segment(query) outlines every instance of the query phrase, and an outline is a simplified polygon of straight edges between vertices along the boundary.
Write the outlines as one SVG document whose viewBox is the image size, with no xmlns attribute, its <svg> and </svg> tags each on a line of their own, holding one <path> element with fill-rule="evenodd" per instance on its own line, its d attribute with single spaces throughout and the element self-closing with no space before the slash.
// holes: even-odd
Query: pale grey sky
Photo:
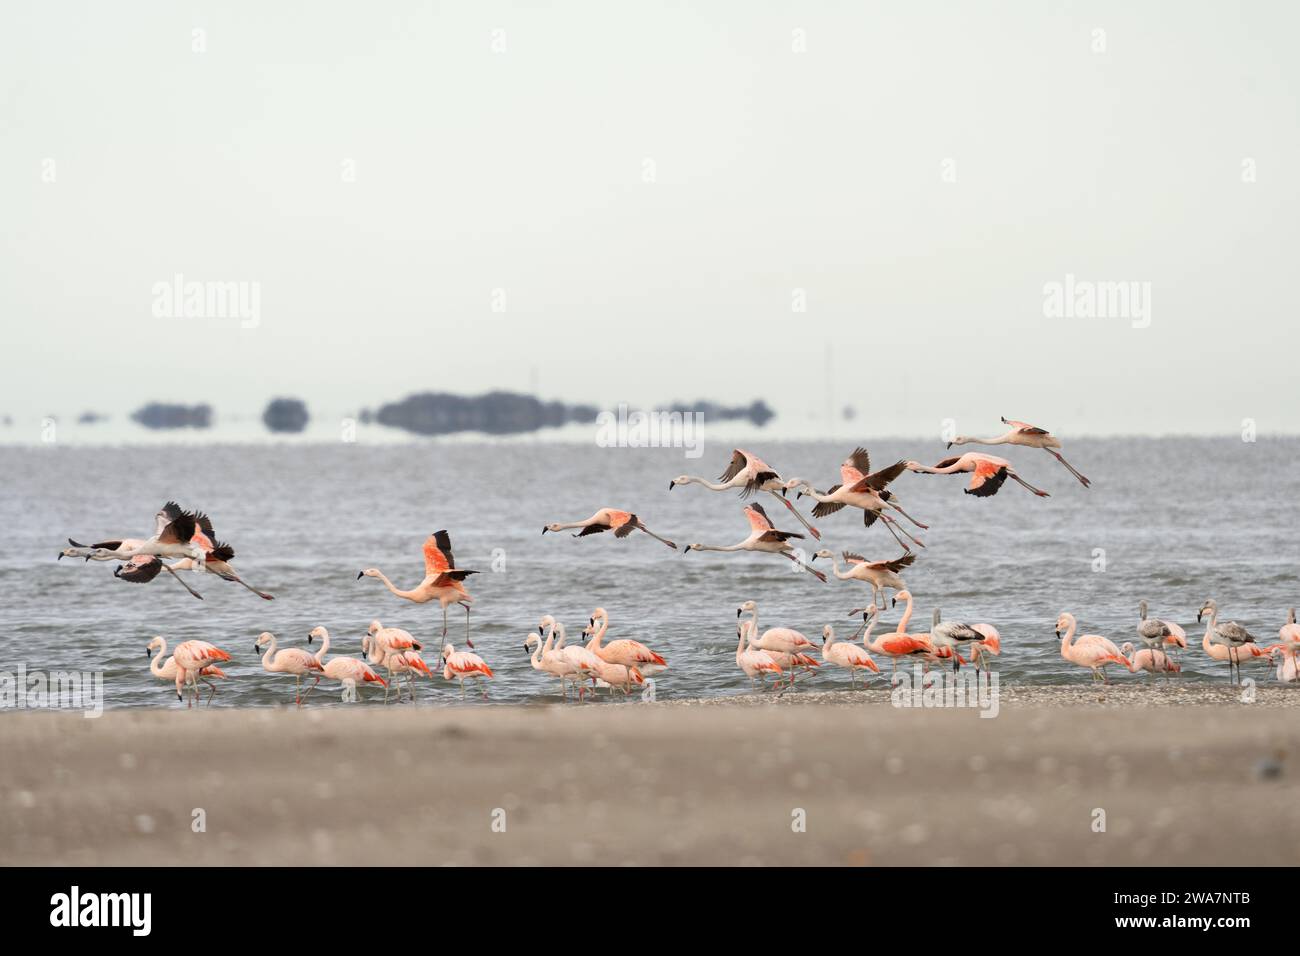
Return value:
<svg viewBox="0 0 1300 956">
<path fill-rule="evenodd" d="M 949 416 L 965 431 L 991 432 L 1000 413 L 1041 422 L 1061 433 L 1234 432 L 1251 416 L 1261 431 L 1299 431 L 1297 305 L 1300 10 L 1294 3 L 795 3 L 214 2 L 7 4 L 0 13 L 0 316 L 0 414 L 27 417 L 93 408 L 121 415 L 150 399 L 212 403 L 219 413 L 256 413 L 272 395 L 297 395 L 326 412 L 376 405 L 414 391 L 511 388 L 597 404 L 766 398 L 787 425 L 815 427 L 825 405 L 828 344 L 836 405 L 857 404 L 863 434 L 930 432 Z M 180 273 L 189 280 L 259 282 L 261 321 L 154 317 L 152 288 Z M 1150 283 L 1150 320 L 1045 316 L 1043 285 L 1070 274 L 1079 280 Z M 792 312 L 794 289 L 804 290 L 807 312 Z"/>
</svg>

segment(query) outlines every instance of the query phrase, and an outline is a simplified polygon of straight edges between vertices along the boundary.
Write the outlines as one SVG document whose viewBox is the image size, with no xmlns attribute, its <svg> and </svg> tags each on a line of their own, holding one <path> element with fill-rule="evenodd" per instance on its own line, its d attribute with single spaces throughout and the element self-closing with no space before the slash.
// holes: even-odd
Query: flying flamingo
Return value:
<svg viewBox="0 0 1300 956">
<path fill-rule="evenodd" d="M 316 662 L 321 665 L 323 676 L 340 682 L 345 689 L 341 699 L 345 702 L 359 700 L 358 681 L 379 683 L 387 688 L 387 682 L 366 663 L 354 657 L 337 655 L 327 661 L 325 658 L 330 646 L 330 638 L 327 628 L 317 625 L 308 635 L 309 646 L 315 638 L 320 640 L 321 646 L 315 655 Z"/>
<path fill-rule="evenodd" d="M 753 551 L 780 554 L 825 583 L 827 578 L 823 573 L 807 566 L 794 555 L 792 546 L 788 543 L 790 539 L 803 539 L 803 534 L 776 530 L 760 504 L 752 503 L 743 509 L 752 529 L 750 535 L 739 543 L 727 546 L 711 546 L 695 543 L 687 545 L 683 553 L 693 551 L 719 551 L 724 552 Z"/>
<path fill-rule="evenodd" d="M 737 628 L 738 640 L 736 652 L 736 663 L 750 679 L 752 689 L 757 690 L 755 678 L 762 678 L 765 673 L 773 673 L 779 685 L 782 669 L 770 653 L 747 644 L 746 638 L 754 631 L 755 627 L 753 620 L 746 620 L 739 623 Z"/>
<path fill-rule="evenodd" d="M 1139 637 L 1148 649 L 1159 649 L 1167 645 L 1186 649 L 1187 644 L 1185 631 L 1178 624 L 1159 619 L 1148 617 L 1148 605 L 1146 599 L 1139 602 L 1139 623 L 1136 629 Z"/>
<path fill-rule="evenodd" d="M 403 629 L 392 627 L 384 627 L 378 619 L 371 622 L 362 641 L 362 648 L 370 664 L 382 666 L 389 671 L 389 681 L 397 691 L 399 704 L 401 687 L 396 675 L 406 674 L 410 699 L 414 702 L 414 672 L 423 673 L 432 679 L 432 674 L 420 654 L 423 644 Z M 385 704 L 388 696 L 387 684 L 385 690 Z"/>
<path fill-rule="evenodd" d="M 542 534 L 576 528 L 584 529 L 573 537 L 580 537 L 604 532 L 613 529 L 615 538 L 626 538 L 634 531 L 640 531 L 676 550 L 677 544 L 656 534 L 648 529 L 634 513 L 603 507 L 586 520 L 566 523 L 553 523 L 542 527 Z"/>
<path fill-rule="evenodd" d="M 195 563 L 191 558 L 182 558 L 169 566 L 160 557 L 140 555 L 130 559 L 115 570 L 113 574 L 121 580 L 137 583 L 146 583 L 153 580 L 164 568 L 174 574 L 180 571 L 197 570 Z M 226 544 L 217 544 L 207 552 L 202 570 L 212 573 L 225 580 L 237 583 L 265 600 L 274 600 L 273 596 L 249 585 L 240 578 L 228 561 L 234 556 L 233 548 Z M 197 597 L 202 597 L 191 590 Z"/>
<path fill-rule="evenodd" d="M 1010 462 L 1004 459 L 982 453 L 971 452 L 945 459 L 931 468 L 914 461 L 906 462 L 907 470 L 924 474 L 952 474 L 962 472 L 973 472 L 971 482 L 964 492 L 979 497 L 987 497 L 996 494 L 1008 476 L 1039 497 L 1048 497 L 1048 493 L 1031 485 L 1019 476 Z"/>
<path fill-rule="evenodd" d="M 825 624 L 823 631 L 823 642 L 821 652 L 823 660 L 849 670 L 852 685 L 856 690 L 856 671 L 861 670 L 868 670 L 874 673 L 879 673 L 879 668 L 865 649 L 852 642 L 836 641 L 833 629 L 830 624 Z"/>
<path fill-rule="evenodd" d="M 1110 683 L 1104 668 L 1111 664 L 1118 664 L 1133 672 L 1132 664 L 1108 638 L 1093 634 L 1085 634 L 1074 640 L 1077 625 L 1074 616 L 1066 611 L 1059 616 L 1056 626 L 1056 635 L 1062 638 L 1060 649 L 1061 656 L 1067 661 L 1090 669 L 1094 681 L 1100 676 L 1104 683 Z"/>
<path fill-rule="evenodd" d="M 811 524 L 804 517 L 784 495 L 785 484 L 776 472 L 761 459 L 742 449 L 735 449 L 729 465 L 715 484 L 704 478 L 682 475 L 672 480 L 669 486 L 670 491 L 677 485 L 698 484 L 712 491 L 740 490 L 742 499 L 758 491 L 765 491 L 771 494 L 789 510 L 814 538 L 820 539 L 820 532 Z"/>
<path fill-rule="evenodd" d="M 932 644 L 937 648 L 947 648 L 951 653 L 954 671 L 958 670 L 962 661 L 959 652 L 960 647 L 973 645 L 984 640 L 985 635 L 970 625 L 957 622 L 942 622 L 940 608 L 935 607 L 932 614 L 932 626 L 929 637 Z"/>
<path fill-rule="evenodd" d="M 879 609 L 873 604 L 864 609 L 863 615 L 865 631 L 862 636 L 863 645 L 867 650 L 889 657 L 891 661 L 891 679 L 896 670 L 898 661 L 904 659 L 919 659 L 928 663 L 935 658 L 935 649 L 926 635 L 908 633 L 907 629 L 913 610 L 912 596 L 908 590 L 897 592 L 895 597 L 906 601 L 905 610 L 894 632 L 883 634 L 873 639 L 871 635 L 878 620 Z"/>
<path fill-rule="evenodd" d="M 308 691 L 308 695 L 319 682 L 322 667 L 318 660 L 302 648 L 287 647 L 277 650 L 276 638 L 269 632 L 262 632 L 255 641 L 255 653 L 260 653 L 264 644 L 268 648 L 262 658 L 263 669 L 270 673 L 287 673 L 295 675 L 295 704 L 300 707 L 305 697 L 301 692 L 301 679 L 304 674 L 315 673 L 315 681 Z"/>
<path fill-rule="evenodd" d="M 897 573 L 915 561 L 915 554 L 908 553 L 896 559 L 885 561 L 867 562 L 860 554 L 844 551 L 843 556 L 848 565 L 843 573 L 833 552 L 823 548 L 814 554 L 812 560 L 819 558 L 829 558 L 832 562 L 832 569 L 836 579 L 865 581 L 872 587 L 872 603 L 879 599 L 882 610 L 884 606 L 883 590 L 887 588 L 899 591 L 906 590 L 906 584 Z"/>
<path fill-rule="evenodd" d="M 149 539 L 127 539 L 105 542 L 87 547 L 68 539 L 75 549 L 86 551 L 82 556 L 89 560 L 125 560 L 140 555 L 149 555 L 161 557 L 191 558 L 200 570 L 205 559 L 205 552 L 202 546 L 191 541 L 200 522 L 208 520 L 201 513 L 185 511 L 174 501 L 168 501 L 155 516 L 155 531 Z"/>
<path fill-rule="evenodd" d="M 206 668 L 231 659 L 229 653 L 208 642 L 199 640 L 187 640 L 176 646 L 172 659 L 176 665 L 175 686 L 179 700 L 183 698 L 182 690 L 185 684 L 189 683 L 193 686 L 194 696 L 187 706 L 192 707 L 199 695 L 198 684 L 199 677 Z"/>
<path fill-rule="evenodd" d="M 1218 623 L 1218 611 L 1216 602 L 1211 599 L 1206 601 L 1198 612 L 1197 619 L 1199 624 L 1204 616 L 1208 615 L 1207 629 L 1203 644 L 1227 648 L 1226 658 L 1229 664 L 1230 683 L 1235 665 L 1238 684 L 1240 680 L 1240 666 L 1241 648 L 1250 645 L 1252 649 L 1246 653 L 1257 657 L 1253 649 L 1256 645 L 1255 638 L 1243 627 L 1235 622 Z"/>
<path fill-rule="evenodd" d="M 478 571 L 456 568 L 449 535 L 445 529 L 430 535 L 423 545 L 425 577 L 413 590 L 400 590 L 378 568 L 368 568 L 358 572 L 357 579 L 366 576 L 379 578 L 390 591 L 400 598 L 420 604 L 436 601 L 441 605 L 443 613 L 442 637 L 445 643 L 447 628 L 447 608 L 454 602 L 466 609 L 466 645 L 472 649 L 474 645 L 469 637 L 469 621 L 472 598 L 462 583 L 465 578 Z"/>
<path fill-rule="evenodd" d="M 880 519 L 905 551 L 911 552 L 910 546 L 900 537 L 899 533 L 921 548 L 924 544 L 905 530 L 899 522 L 886 512 L 885 508 L 893 508 L 922 530 L 929 527 L 913 519 L 899 504 L 897 497 L 885 487 L 903 473 L 906 463 L 902 461 L 870 474 L 870 459 L 866 450 L 859 446 L 841 465 L 841 483 L 830 487 L 826 493 L 818 492 L 808 480 L 794 477 L 785 483 L 786 491 L 799 489 L 798 498 L 806 494 L 818 502 L 812 512 L 815 517 L 823 517 L 838 511 L 846 505 L 862 509 L 864 525 L 869 527 Z"/>
<path fill-rule="evenodd" d="M 568 684 L 571 679 L 577 684 L 577 676 L 584 669 L 571 663 L 563 655 L 557 654 L 552 648 L 553 634 L 547 638 L 544 644 L 539 633 L 530 633 L 526 638 L 524 644 L 525 651 L 530 651 L 530 663 L 534 670 L 559 678 L 563 697 L 567 698 Z M 578 699 L 581 701 L 584 688 L 580 686 Z M 535 643 L 537 649 L 531 650 Z"/>
<path fill-rule="evenodd" d="M 958 436 L 948 443 L 947 447 L 966 444 L 993 445 L 1009 444 L 1046 450 L 1064 466 L 1086 487 L 1090 487 L 1090 480 L 1081 474 L 1062 457 L 1056 449 L 1061 448 L 1061 441 L 1044 429 L 1022 422 L 1001 417 L 1001 422 L 1012 427 L 1005 434 L 991 438 L 976 438 L 964 436 Z"/>
<path fill-rule="evenodd" d="M 1162 650 L 1147 648 L 1135 652 L 1135 645 L 1131 642 L 1125 642 L 1121 648 L 1121 653 L 1129 662 L 1130 670 L 1134 672 L 1143 671 L 1153 674 L 1158 673 L 1166 674 L 1181 672 L 1181 666 Z"/>
<path fill-rule="evenodd" d="M 631 639 L 619 639 L 603 645 L 602 642 L 609 623 L 608 612 L 602 607 L 597 607 L 591 616 L 588 627 L 583 631 L 584 636 L 591 636 L 586 647 L 606 662 L 635 667 L 644 676 L 651 676 L 665 670 L 667 666 L 665 659 L 642 643 Z M 601 622 L 597 628 L 597 620 Z"/>
<path fill-rule="evenodd" d="M 457 679 L 461 683 L 462 699 L 465 699 L 464 681 L 468 676 L 476 680 L 485 700 L 488 692 L 482 682 L 483 677 L 490 678 L 494 676 L 492 671 L 480 656 L 468 651 L 456 651 L 452 644 L 448 643 L 442 647 L 442 656 L 444 663 L 443 676 L 445 680 Z"/>
<path fill-rule="evenodd" d="M 146 656 L 151 659 L 149 667 L 152 674 L 158 679 L 175 684 L 178 670 L 175 658 L 167 656 L 167 640 L 160 636 L 155 636 L 146 648 Z M 202 667 L 198 674 L 198 681 L 210 688 L 210 694 L 205 704 L 210 704 L 217 691 L 216 685 L 212 683 L 212 679 L 224 679 L 228 676 L 222 669 L 214 664 Z M 158 649 L 158 654 L 154 657 L 151 652 Z"/>
</svg>

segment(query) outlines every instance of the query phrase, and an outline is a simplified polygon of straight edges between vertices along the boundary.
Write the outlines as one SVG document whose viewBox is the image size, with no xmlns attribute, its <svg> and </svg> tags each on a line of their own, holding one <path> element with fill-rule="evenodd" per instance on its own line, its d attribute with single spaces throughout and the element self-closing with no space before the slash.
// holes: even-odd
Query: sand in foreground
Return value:
<svg viewBox="0 0 1300 956">
<path fill-rule="evenodd" d="M 997 719 L 981 719 L 975 710 L 910 710 L 828 694 L 799 700 L 797 706 L 655 705 L 507 708 L 359 707 L 312 711 L 116 711 L 92 721 L 65 714 L 29 713 L 0 716 L 6 766 L 0 798 L 0 860 L 12 864 L 982 864 L 1297 864 L 1300 852 L 1300 727 L 1291 693 L 1261 694 L 1259 704 L 1242 705 L 1225 693 L 1166 694 L 1161 707 L 1099 707 L 1095 691 L 1008 694 Z M 206 833 L 191 829 L 196 810 L 205 815 Z M 1105 832 L 1093 832 L 1098 811 L 1105 811 Z"/>
</svg>

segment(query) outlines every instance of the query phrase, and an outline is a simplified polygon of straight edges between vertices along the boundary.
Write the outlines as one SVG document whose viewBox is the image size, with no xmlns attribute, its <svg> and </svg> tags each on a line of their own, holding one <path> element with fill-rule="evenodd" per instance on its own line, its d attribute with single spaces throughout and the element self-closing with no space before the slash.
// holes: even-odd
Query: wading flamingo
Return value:
<svg viewBox="0 0 1300 956">
<path fill-rule="evenodd" d="M 185 511 L 174 501 L 168 501 L 155 516 L 155 529 L 152 536 L 139 543 L 139 539 L 129 539 L 133 542 L 129 547 L 125 540 L 114 542 L 105 542 L 85 548 L 69 539 L 76 549 L 85 549 L 88 553 L 82 555 L 88 560 L 125 560 L 140 555 L 149 555 L 161 557 L 191 558 L 200 570 L 205 558 L 205 551 L 202 546 L 191 541 L 201 521 L 208 524 L 206 516 L 200 513 Z"/>
<path fill-rule="evenodd" d="M 644 676 L 638 667 L 607 661 L 589 648 L 581 645 L 566 646 L 567 635 L 563 624 L 554 624 L 557 631 L 556 651 L 568 656 L 571 661 L 583 663 L 585 677 L 592 679 L 595 688 L 604 687 L 612 694 L 614 689 L 621 689 L 625 695 L 629 695 L 632 684 L 644 684 Z"/>
<path fill-rule="evenodd" d="M 807 494 L 819 503 L 812 510 L 814 517 L 823 517 L 838 511 L 846 505 L 862 509 L 864 525 L 869 527 L 880 519 L 905 551 L 911 552 L 910 546 L 900 537 L 899 533 L 919 547 L 924 544 L 905 530 L 899 522 L 886 512 L 885 508 L 893 508 L 919 528 L 929 529 L 902 509 L 897 497 L 885 487 L 903 473 L 906 463 L 902 461 L 874 473 L 870 473 L 870 460 L 866 449 L 859 447 L 840 465 L 841 483 L 831 486 L 826 493 L 818 492 L 808 480 L 794 477 L 785 483 L 786 491 L 800 489 L 797 498 Z"/>
<path fill-rule="evenodd" d="M 1300 643 L 1282 643 L 1274 646 L 1271 650 L 1277 653 L 1277 662 L 1275 674 L 1277 680 L 1288 683 L 1300 681 Z"/>
<path fill-rule="evenodd" d="M 1090 481 L 1066 461 L 1057 451 L 1061 446 L 1061 441 L 1042 428 L 1018 421 L 1002 417 L 1001 422 L 1012 427 L 1003 435 L 990 438 L 977 438 L 965 436 L 958 436 L 948 443 L 947 447 L 966 444 L 993 445 L 1009 444 L 1045 450 L 1059 461 L 1085 487 L 1090 487 Z"/>
<path fill-rule="evenodd" d="M 1136 629 L 1139 637 L 1149 650 L 1157 650 L 1172 647 L 1187 648 L 1186 632 L 1178 624 L 1155 618 L 1148 618 L 1148 605 L 1146 600 L 1141 600 L 1139 604 L 1140 619 Z"/>
<path fill-rule="evenodd" d="M 463 580 L 478 571 L 456 568 L 449 535 L 445 529 L 430 535 L 423 545 L 423 554 L 425 565 L 425 577 L 413 590 L 398 589 L 378 568 L 368 568 L 358 572 L 357 579 L 366 576 L 379 578 L 390 591 L 400 598 L 420 604 L 438 601 L 443 611 L 442 637 L 445 643 L 447 631 L 447 609 L 452 602 L 463 606 L 466 611 L 466 645 L 472 649 L 474 645 L 469 637 L 470 609 L 473 599 L 464 586 Z"/>
<path fill-rule="evenodd" d="M 896 559 L 885 561 L 867 562 L 860 554 L 844 551 L 843 556 L 847 564 L 843 574 L 833 552 L 823 548 L 814 554 L 812 560 L 819 558 L 829 558 L 832 562 L 833 573 L 837 579 L 863 581 L 871 585 L 873 603 L 879 600 L 880 608 L 884 608 L 884 589 L 889 588 L 898 591 L 906 590 L 906 585 L 897 572 L 912 564 L 916 556 L 912 553 L 905 554 Z"/>
<path fill-rule="evenodd" d="M 1062 638 L 1060 648 L 1061 657 L 1070 662 L 1090 669 L 1094 681 L 1100 676 L 1104 683 L 1110 683 L 1104 669 L 1108 665 L 1117 664 L 1132 672 L 1133 668 L 1131 663 L 1110 640 L 1100 635 L 1086 634 L 1074 639 L 1077 625 L 1074 615 L 1064 611 L 1058 618 L 1055 635 Z"/>
<path fill-rule="evenodd" d="M 904 589 L 896 594 L 895 598 L 905 600 L 906 606 L 894 632 L 883 634 L 873 640 L 871 635 L 878 620 L 879 609 L 873 604 L 864 609 L 863 614 L 865 632 L 862 636 L 863 646 L 870 651 L 889 657 L 891 661 L 891 677 L 896 672 L 897 662 L 902 659 L 918 659 L 928 663 L 934 660 L 936 650 L 926 635 L 907 633 L 906 629 L 913 611 L 912 595 Z"/>
<path fill-rule="evenodd" d="M 1237 683 L 1240 679 L 1240 660 L 1243 653 L 1242 648 L 1249 645 L 1253 648 L 1257 646 L 1255 639 L 1244 627 L 1234 622 L 1219 623 L 1217 605 L 1214 600 L 1210 599 L 1205 601 L 1198 613 L 1197 620 L 1199 624 L 1204 616 L 1208 616 L 1207 629 L 1203 642 L 1211 646 L 1220 646 L 1227 649 L 1226 659 L 1229 665 L 1230 682 L 1233 682 L 1233 672 L 1235 666 Z M 1249 651 L 1244 651 L 1248 656 L 1258 656 Z"/>
<path fill-rule="evenodd" d="M 747 646 L 747 638 L 755 629 L 753 620 L 743 620 L 737 626 L 738 641 L 736 655 L 737 666 L 750 678 L 752 689 L 757 690 L 756 678 L 762 679 L 766 673 L 773 673 L 779 686 L 782 669 L 771 654 L 765 650 L 757 649 L 751 645 Z"/>
<path fill-rule="evenodd" d="M 542 528 L 542 534 L 576 528 L 582 529 L 575 537 L 580 537 L 604 532 L 613 529 L 615 538 L 626 538 L 634 531 L 640 531 L 676 550 L 677 544 L 656 534 L 648 529 L 634 513 L 608 508 L 602 508 L 585 521 L 549 524 Z"/>
<path fill-rule="evenodd" d="M 988 664 L 985 654 L 1000 655 L 1000 635 L 998 631 L 993 625 L 985 623 L 977 623 L 970 626 L 982 635 L 981 640 L 972 643 L 972 660 L 976 666 L 977 672 L 981 669 L 988 671 Z"/>
<path fill-rule="evenodd" d="M 548 647 L 553 637 L 555 642 L 553 653 L 568 664 L 574 671 L 569 679 L 573 682 L 581 700 L 586 690 L 585 682 L 589 679 L 595 681 L 597 671 L 601 670 L 605 661 L 580 643 L 566 646 L 567 632 L 564 625 L 556 620 L 551 614 L 542 616 L 538 626 L 539 630 L 546 634 Z"/>
<path fill-rule="evenodd" d="M 176 665 L 175 684 L 178 700 L 183 698 L 182 689 L 187 682 L 193 685 L 194 695 L 188 706 L 192 707 L 198 698 L 198 679 L 202 671 L 208 667 L 230 660 L 230 654 L 208 642 L 199 640 L 188 640 L 177 645 L 172 658 Z"/>
<path fill-rule="evenodd" d="M 765 491 L 771 494 L 787 508 L 815 539 L 820 539 L 820 533 L 794 506 L 784 495 L 785 484 L 776 471 L 756 456 L 742 449 L 735 449 L 729 465 L 715 484 L 704 478 L 682 475 L 670 481 L 669 490 L 679 485 L 698 484 L 712 491 L 739 490 L 743 499 L 757 491 Z"/>
<path fill-rule="evenodd" d="M 606 644 L 602 644 L 609 622 L 608 614 L 603 607 L 598 607 L 591 615 L 588 626 L 582 634 L 591 638 L 585 647 L 606 662 L 634 667 L 644 676 L 651 676 L 667 669 L 666 660 L 642 643 L 631 639 L 618 639 Z"/>
<path fill-rule="evenodd" d="M 151 658 L 149 668 L 152 674 L 159 679 L 172 684 L 176 683 L 178 668 L 174 658 L 167 656 L 167 639 L 156 635 L 147 646 L 146 657 Z M 198 682 L 202 683 L 210 689 L 210 695 L 204 705 L 210 704 L 217 691 L 216 685 L 211 681 L 215 679 L 224 679 L 228 676 L 222 669 L 214 664 L 202 667 L 198 674 Z M 155 656 L 151 654 L 156 648 L 159 653 Z"/>
<path fill-rule="evenodd" d="M 716 551 L 727 552 L 750 551 L 779 554 L 795 563 L 800 569 L 812 574 L 825 584 L 827 578 L 823 573 L 807 566 L 793 553 L 794 549 L 789 543 L 790 539 L 803 539 L 803 534 L 776 530 L 760 504 L 752 503 L 743 509 L 752 529 L 749 536 L 737 544 L 726 546 L 712 546 L 695 543 L 686 545 L 683 554 L 693 551 Z"/>
<path fill-rule="evenodd" d="M 448 643 L 442 647 L 442 658 L 444 663 L 443 678 L 448 681 L 454 679 L 459 680 L 462 692 L 462 699 L 466 699 L 464 682 L 467 677 L 475 679 L 485 700 L 487 696 L 486 686 L 482 684 L 483 677 L 490 679 L 494 676 L 491 669 L 480 656 L 468 651 L 456 651 L 452 644 Z"/>
<path fill-rule="evenodd" d="M 954 671 L 958 670 L 962 661 L 959 651 L 961 647 L 971 646 L 984 640 L 985 635 L 970 625 L 958 622 L 942 622 L 940 608 L 935 607 L 932 614 L 932 627 L 929 635 L 931 644 L 938 648 L 945 648 L 951 651 Z"/>
<path fill-rule="evenodd" d="M 961 472 L 972 472 L 972 477 L 965 493 L 979 497 L 987 497 L 996 494 L 1008 476 L 1039 497 L 1048 497 L 1048 493 L 1031 485 L 1018 475 L 1011 463 L 1004 459 L 980 453 L 971 452 L 958 456 L 945 459 L 932 467 L 925 466 L 915 461 L 906 462 L 907 470 L 923 474 L 953 474 Z"/>
<path fill-rule="evenodd" d="M 795 667 L 811 670 L 820 666 L 810 654 L 816 650 L 816 645 L 800 632 L 786 627 L 769 628 L 759 636 L 759 622 L 756 602 L 751 600 L 744 603 L 737 611 L 737 619 L 747 612 L 753 625 L 748 638 L 752 646 L 768 652 L 788 676 L 792 686 L 795 679 Z"/>
<path fill-rule="evenodd" d="M 824 661 L 849 670 L 852 685 L 856 690 L 856 671 L 863 670 L 879 673 L 879 668 L 865 649 L 852 642 L 836 641 L 833 628 L 829 623 L 823 627 L 823 641 L 821 652 Z"/>
<path fill-rule="evenodd" d="M 1163 650 L 1146 648 L 1135 652 L 1135 645 L 1131 642 L 1125 642 L 1121 648 L 1121 653 L 1129 662 L 1130 670 L 1134 672 L 1143 671 L 1151 674 L 1160 673 L 1165 675 L 1182 671 L 1180 665 L 1176 662 Z"/>
<path fill-rule="evenodd" d="M 1293 645 L 1300 645 L 1300 624 L 1296 624 L 1296 613 L 1295 608 L 1290 608 L 1288 612 L 1287 622 L 1279 631 L 1279 638 L 1282 643 Z"/>
<path fill-rule="evenodd" d="M 322 668 L 322 675 L 326 678 L 339 681 L 344 689 L 341 700 L 346 703 L 359 700 L 358 683 L 379 683 L 387 689 L 387 682 L 365 662 L 349 656 L 335 656 L 327 661 L 326 656 L 330 646 L 330 638 L 327 628 L 317 625 L 308 635 L 308 645 L 312 644 L 313 640 L 320 640 L 321 646 L 314 656 Z"/>
<path fill-rule="evenodd" d="M 556 677 L 560 680 L 562 694 L 567 701 L 568 684 L 571 679 L 576 683 L 583 669 L 571 663 L 562 655 L 556 653 L 552 648 L 553 633 L 546 640 L 544 644 L 539 633 L 531 633 L 525 638 L 524 647 L 525 651 L 530 651 L 530 663 L 534 670 Z M 579 698 L 581 701 L 584 687 L 579 687 Z M 535 643 L 537 649 L 531 650 Z"/>
<path fill-rule="evenodd" d="M 301 679 L 304 674 L 314 674 L 315 680 L 307 694 L 319 683 L 322 666 L 311 654 L 301 648 L 287 647 L 277 650 L 277 639 L 269 632 L 262 632 L 255 641 L 255 653 L 260 653 L 264 644 L 267 648 L 262 658 L 262 664 L 265 671 L 271 673 L 286 673 L 295 675 L 295 704 L 300 707 L 305 697 L 301 691 Z"/>
<path fill-rule="evenodd" d="M 414 704 L 414 680 L 417 673 L 422 673 L 431 679 L 433 675 L 418 650 L 411 648 L 400 650 L 385 650 L 376 637 L 369 634 L 363 636 L 361 645 L 363 653 L 370 664 L 385 668 L 390 676 L 385 688 L 384 702 L 387 703 L 390 684 L 397 691 L 397 704 L 401 702 L 401 676 L 405 674 L 409 699 Z M 386 629 L 397 631 L 401 629 Z"/>
</svg>

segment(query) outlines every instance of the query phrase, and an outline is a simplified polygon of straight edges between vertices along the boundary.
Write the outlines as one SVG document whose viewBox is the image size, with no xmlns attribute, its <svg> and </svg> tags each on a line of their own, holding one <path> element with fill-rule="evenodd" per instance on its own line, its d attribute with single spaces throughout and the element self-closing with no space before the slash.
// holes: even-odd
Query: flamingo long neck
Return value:
<svg viewBox="0 0 1300 956">
<path fill-rule="evenodd" d="M 828 626 L 828 629 L 825 636 L 823 646 L 823 652 L 830 648 L 834 643 L 836 639 L 833 628 Z"/>
<path fill-rule="evenodd" d="M 328 631 L 323 629 L 321 640 L 321 647 L 315 655 L 317 662 L 323 664 L 330 645 L 330 639 Z"/>
<path fill-rule="evenodd" d="M 998 445 L 1010 443 L 1011 439 L 1010 434 L 1004 434 L 999 436 L 988 438 L 968 438 L 964 437 L 953 441 L 953 444 L 960 445 L 968 444 L 987 445 Z"/>
<path fill-rule="evenodd" d="M 1069 652 L 1072 646 L 1072 640 L 1076 630 L 1077 623 L 1072 616 L 1069 619 L 1066 631 L 1062 639 L 1061 648 L 1061 654 L 1068 657 Z"/>
<path fill-rule="evenodd" d="M 556 639 L 555 649 L 558 650 L 564 647 L 566 639 L 566 631 L 565 626 L 561 623 L 557 622 L 552 626 L 557 636 Z"/>
<path fill-rule="evenodd" d="M 913 612 L 913 600 L 909 591 L 906 600 L 906 607 L 904 613 L 897 626 L 897 631 L 905 634 Z"/>
<path fill-rule="evenodd" d="M 863 637 L 863 642 L 864 646 L 870 646 L 872 638 L 872 633 L 878 621 L 878 615 L 872 614 L 867 624 Z M 878 648 L 872 648 L 878 650 Z"/>
<path fill-rule="evenodd" d="M 744 550 L 748 539 L 747 541 L 728 546 L 697 545 L 692 549 L 697 551 L 734 552 Z"/>
<path fill-rule="evenodd" d="M 600 626 L 593 635 L 586 648 L 597 653 L 602 646 L 602 642 L 608 626 L 608 616 L 603 614 L 600 618 Z"/>
<path fill-rule="evenodd" d="M 262 662 L 265 669 L 270 670 L 274 665 L 274 660 L 277 644 L 276 640 L 273 635 L 269 641 L 265 652 L 262 657 Z"/>
<path fill-rule="evenodd" d="M 530 658 L 531 663 L 533 668 L 538 670 L 542 669 L 541 660 L 543 653 L 543 644 L 540 635 L 536 643 L 536 647 Z"/>
<path fill-rule="evenodd" d="M 395 595 L 405 599 L 412 599 L 414 592 L 409 591 L 405 591 L 395 586 L 392 582 L 383 572 L 376 569 L 378 576 L 385 586 Z"/>
<path fill-rule="evenodd" d="M 159 678 L 163 678 L 162 665 L 167 653 L 167 643 L 165 639 L 161 639 L 161 646 L 158 653 L 150 662 L 150 671 Z"/>
<path fill-rule="evenodd" d="M 1211 609 L 1203 642 L 1203 649 L 1208 651 L 1211 642 L 1210 640 L 1217 625 L 1217 608 Z"/>
<path fill-rule="evenodd" d="M 832 564 L 833 573 L 836 578 L 842 580 L 851 578 L 854 570 L 853 566 L 846 566 L 845 570 L 842 574 L 838 558 L 833 552 L 830 557 Z"/>
<path fill-rule="evenodd" d="M 714 483 L 702 477 L 687 476 L 686 484 L 695 483 L 703 486 L 713 491 L 721 491 L 730 490 L 730 485 L 721 483 Z"/>
</svg>

